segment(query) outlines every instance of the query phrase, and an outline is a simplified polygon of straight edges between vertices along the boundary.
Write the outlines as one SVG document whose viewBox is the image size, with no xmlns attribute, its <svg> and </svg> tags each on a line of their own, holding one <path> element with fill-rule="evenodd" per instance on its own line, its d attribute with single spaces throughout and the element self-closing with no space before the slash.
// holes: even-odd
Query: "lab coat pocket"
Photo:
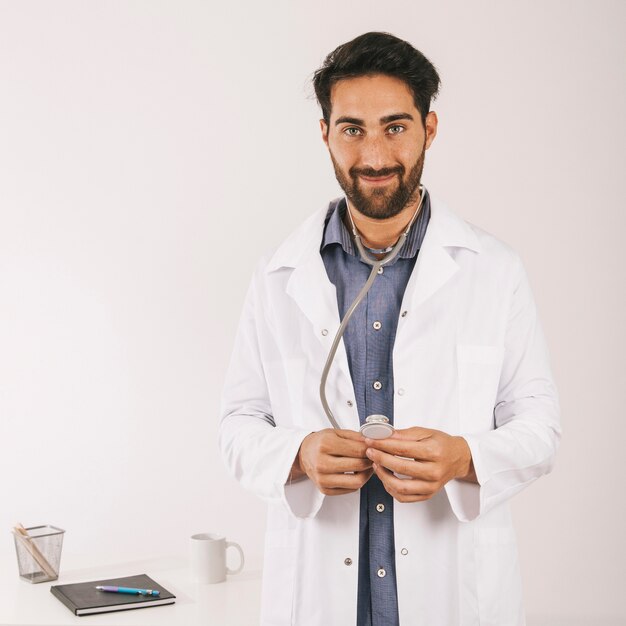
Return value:
<svg viewBox="0 0 626 626">
<path fill-rule="evenodd" d="M 459 413 L 461 432 L 469 434 L 483 432 L 494 429 L 493 413 L 495 405 L 503 358 L 503 348 L 499 346 L 467 344 L 457 344 L 457 355 L 459 403 Z"/>
<path fill-rule="evenodd" d="M 262 616 L 261 621 L 262 626 L 287 625 L 292 624 L 294 584 L 296 573 L 296 555 L 297 551 L 296 536 L 296 529 L 281 528 L 283 529 L 270 529 L 266 531 L 264 558 L 262 604 L 261 611 Z"/>
<path fill-rule="evenodd" d="M 525 622 L 521 591 L 521 576 L 515 534 L 512 527 L 497 527 L 495 528 L 479 528 L 476 532 L 476 546 L 477 587 L 480 621 L 480 626 L 523 626 Z"/>
</svg>

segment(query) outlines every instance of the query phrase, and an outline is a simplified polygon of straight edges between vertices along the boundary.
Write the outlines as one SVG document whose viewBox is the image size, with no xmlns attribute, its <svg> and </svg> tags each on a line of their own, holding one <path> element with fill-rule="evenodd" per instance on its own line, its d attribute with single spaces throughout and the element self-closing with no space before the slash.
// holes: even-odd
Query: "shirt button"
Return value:
<svg viewBox="0 0 626 626">
<path fill-rule="evenodd" d="M 401 551 L 402 556 L 403 555 L 407 555 L 408 554 L 408 550 L 405 548 L 404 547 Z"/>
<path fill-rule="evenodd" d="M 376 390 L 380 390 L 382 387 L 382 383 L 379 381 L 374 381 L 373 386 L 374 389 Z"/>
<path fill-rule="evenodd" d="M 347 558 L 344 560 L 344 564 L 347 566 L 351 566 L 352 564 L 352 560 L 351 558 Z"/>
<path fill-rule="evenodd" d="M 382 326 L 381 322 L 379 321 L 375 321 L 372 325 L 375 330 L 380 330 Z"/>
<path fill-rule="evenodd" d="M 381 568 L 379 568 L 377 572 L 378 577 L 382 578 L 385 577 L 386 573 L 385 569 Z"/>
<path fill-rule="evenodd" d="M 403 388 L 399 388 L 397 392 L 400 396 L 404 395 L 405 391 Z"/>
<path fill-rule="evenodd" d="M 385 509 L 385 508 L 384 504 L 380 503 L 376 505 L 376 510 L 380 513 L 384 511 Z"/>
<path fill-rule="evenodd" d="M 322 328 L 321 333 L 323 336 L 327 336 L 328 335 L 328 331 L 327 329 L 323 329 Z"/>
<path fill-rule="evenodd" d="M 382 266 L 378 268 L 377 273 L 379 274 L 383 274 L 384 270 L 384 269 Z"/>
<path fill-rule="evenodd" d="M 347 400 L 347 404 L 350 408 L 351 407 L 353 406 L 353 402 L 351 400 Z"/>
<path fill-rule="evenodd" d="M 401 315 L 404 319 L 408 313 L 407 309 L 406 311 L 405 309 L 404 311 L 402 311 Z"/>
</svg>

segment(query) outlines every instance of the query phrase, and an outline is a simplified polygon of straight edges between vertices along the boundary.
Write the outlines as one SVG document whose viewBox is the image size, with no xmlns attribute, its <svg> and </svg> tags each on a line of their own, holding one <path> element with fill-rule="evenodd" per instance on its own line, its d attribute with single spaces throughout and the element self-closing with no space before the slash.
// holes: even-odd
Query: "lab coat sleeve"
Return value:
<svg viewBox="0 0 626 626">
<path fill-rule="evenodd" d="M 272 415 L 272 408 L 258 338 L 258 325 L 262 320 L 257 293 L 256 279 L 253 279 L 246 297 L 223 390 L 220 415 L 219 444 L 222 456 L 229 471 L 241 485 L 269 503 L 282 503 L 290 514 L 296 517 L 310 517 L 315 515 L 321 506 L 324 496 L 308 478 L 289 484 L 290 471 L 302 441 L 312 431 L 299 428 L 276 425 Z M 261 264 L 257 270 L 257 280 L 263 268 Z"/>
<path fill-rule="evenodd" d="M 446 484 L 446 490 L 454 513 L 460 521 L 469 521 L 487 512 L 519 492 L 538 478 L 552 470 L 561 434 L 559 400 L 550 369 L 547 348 L 528 279 L 521 261 L 517 256 L 515 272 L 515 288 L 512 294 L 505 339 L 503 362 L 494 410 L 494 431 L 462 435 L 470 447 L 478 484 L 455 479 Z"/>
</svg>

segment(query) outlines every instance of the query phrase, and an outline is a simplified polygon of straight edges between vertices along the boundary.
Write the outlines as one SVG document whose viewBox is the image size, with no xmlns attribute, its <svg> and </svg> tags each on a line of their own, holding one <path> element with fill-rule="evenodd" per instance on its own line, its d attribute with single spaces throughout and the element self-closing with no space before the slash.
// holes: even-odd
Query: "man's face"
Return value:
<svg viewBox="0 0 626 626">
<path fill-rule="evenodd" d="M 332 86 L 330 124 L 320 119 L 323 138 L 329 150 L 338 182 L 354 207 L 365 216 L 376 219 L 385 219 L 396 215 L 416 200 L 424 162 L 425 151 L 430 145 L 436 134 L 437 118 L 434 112 L 429 113 L 424 127 L 409 88 L 402 80 L 385 75 L 378 74 L 340 80 Z"/>
</svg>

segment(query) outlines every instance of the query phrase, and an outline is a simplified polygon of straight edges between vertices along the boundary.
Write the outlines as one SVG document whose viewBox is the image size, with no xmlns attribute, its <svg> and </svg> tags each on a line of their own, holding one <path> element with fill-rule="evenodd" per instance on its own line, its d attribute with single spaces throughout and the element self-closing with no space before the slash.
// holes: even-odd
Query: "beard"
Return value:
<svg viewBox="0 0 626 626">
<path fill-rule="evenodd" d="M 382 220 L 393 217 L 398 214 L 408 205 L 417 200 L 424 163 L 425 155 L 425 141 L 421 153 L 407 175 L 405 176 L 406 169 L 403 165 L 375 170 L 368 168 L 350 168 L 347 175 L 340 169 L 331 152 L 330 154 L 337 180 L 349 200 L 360 213 L 370 218 Z M 399 181 L 396 186 L 393 179 L 388 185 L 369 189 L 363 189 L 359 175 L 370 177 L 387 177 L 393 174 L 397 176 Z"/>
</svg>

